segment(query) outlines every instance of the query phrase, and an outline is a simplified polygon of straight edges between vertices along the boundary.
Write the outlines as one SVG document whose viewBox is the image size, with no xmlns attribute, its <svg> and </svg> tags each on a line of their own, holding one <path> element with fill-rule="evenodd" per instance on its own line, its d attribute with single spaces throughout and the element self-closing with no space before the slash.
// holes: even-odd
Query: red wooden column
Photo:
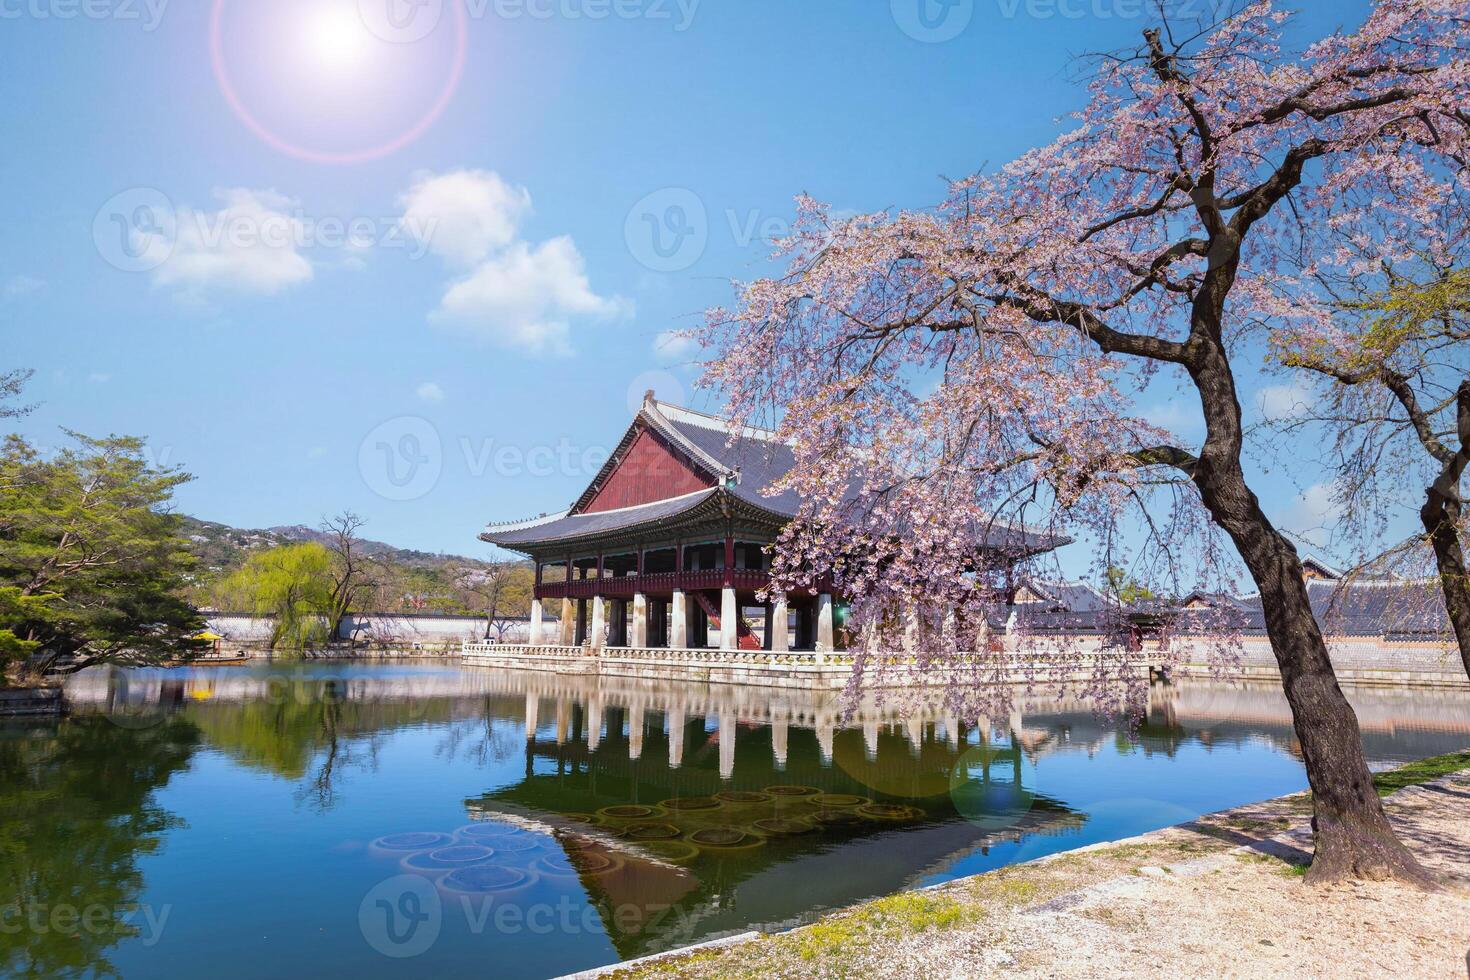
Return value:
<svg viewBox="0 0 1470 980">
<path fill-rule="evenodd" d="M 724 544 L 725 562 L 724 586 L 732 587 L 734 583 L 734 574 L 735 556 L 733 535 L 727 533 Z"/>
</svg>

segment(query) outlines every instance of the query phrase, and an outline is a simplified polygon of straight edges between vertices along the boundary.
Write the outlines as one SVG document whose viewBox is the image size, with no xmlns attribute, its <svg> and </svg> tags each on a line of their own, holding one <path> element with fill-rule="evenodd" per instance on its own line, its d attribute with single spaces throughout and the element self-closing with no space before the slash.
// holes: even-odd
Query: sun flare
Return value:
<svg viewBox="0 0 1470 980">
<path fill-rule="evenodd" d="M 355 3 L 324 2 L 313 5 L 303 12 L 299 29 L 299 44 L 302 55 L 317 69 L 328 72 L 338 73 L 361 67 L 372 54 L 374 38 L 356 12 Z"/>
</svg>

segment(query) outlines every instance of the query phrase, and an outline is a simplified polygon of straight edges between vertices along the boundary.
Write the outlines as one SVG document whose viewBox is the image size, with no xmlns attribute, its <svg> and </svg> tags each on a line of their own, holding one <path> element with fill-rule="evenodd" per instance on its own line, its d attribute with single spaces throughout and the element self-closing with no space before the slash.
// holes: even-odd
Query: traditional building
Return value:
<svg viewBox="0 0 1470 980">
<path fill-rule="evenodd" d="M 568 510 L 525 522 L 487 526 L 480 539 L 528 556 L 537 564 L 530 645 L 699 648 L 715 644 L 724 649 L 834 651 L 843 641 L 842 601 L 826 583 L 808 593 L 780 596 L 763 603 L 757 595 L 769 585 L 769 546 L 798 511 L 801 499 L 791 490 L 768 496 L 773 484 L 796 464 L 792 450 L 771 431 L 746 426 L 733 436 L 727 420 L 658 402 L 650 392 L 604 467 Z M 1057 546 L 1062 540 L 1027 529 L 996 525 L 977 534 L 977 549 L 1014 560 Z M 557 619 L 559 636 L 545 636 L 551 618 Z"/>
</svg>

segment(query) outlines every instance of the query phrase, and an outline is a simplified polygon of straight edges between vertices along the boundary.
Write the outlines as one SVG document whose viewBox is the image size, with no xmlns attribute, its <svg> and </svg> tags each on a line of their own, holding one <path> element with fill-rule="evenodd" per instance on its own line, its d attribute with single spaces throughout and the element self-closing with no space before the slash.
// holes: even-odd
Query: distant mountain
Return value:
<svg viewBox="0 0 1470 980">
<path fill-rule="evenodd" d="M 301 525 L 272 527 L 264 529 L 242 529 L 185 515 L 182 535 L 191 542 L 191 549 L 205 569 L 217 573 L 227 572 L 239 567 L 251 552 L 287 544 L 313 541 L 326 544 L 331 536 L 319 529 Z M 438 554 L 401 548 L 379 541 L 365 539 L 360 542 L 365 553 L 400 567 L 430 571 L 439 571 L 449 566 L 461 569 L 489 566 L 490 561 L 458 555 Z"/>
</svg>

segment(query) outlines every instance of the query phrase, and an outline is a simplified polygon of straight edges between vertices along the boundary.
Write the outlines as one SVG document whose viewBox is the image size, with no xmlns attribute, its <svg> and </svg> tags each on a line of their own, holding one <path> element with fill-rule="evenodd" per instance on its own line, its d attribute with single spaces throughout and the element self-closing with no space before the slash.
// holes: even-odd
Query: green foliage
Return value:
<svg viewBox="0 0 1470 980">
<path fill-rule="evenodd" d="M 0 588 L 0 624 L 8 623 L 14 625 L 43 617 L 49 596 L 24 596 L 19 588 L 4 586 Z M 9 673 L 20 663 L 35 653 L 40 645 L 38 641 L 23 639 L 16 635 L 13 629 L 0 627 L 0 687 L 4 687 Z"/>
<path fill-rule="evenodd" d="M 239 570 L 218 585 L 216 592 L 228 607 L 249 610 L 256 615 L 275 617 L 271 643 L 273 649 L 297 653 L 327 640 L 334 607 L 333 590 L 333 554 L 321 544 L 310 542 L 273 548 L 250 556 Z"/>
<path fill-rule="evenodd" d="M 1104 572 L 1108 589 L 1123 605 L 1131 605 L 1156 598 L 1156 594 L 1129 576 L 1124 569 L 1115 566 L 1111 566 Z"/>
<path fill-rule="evenodd" d="M 175 469 L 155 467 L 147 460 L 141 440 L 129 437 L 92 438 L 71 432 L 72 445 L 45 458 L 19 436 L 9 436 L 0 447 L 0 587 L 8 590 L 0 611 L 0 629 L 13 638 L 3 643 L 10 657 L 34 653 L 33 665 L 40 673 L 53 669 L 74 670 L 97 663 L 141 664 L 191 656 L 204 646 L 191 638 L 203 628 L 203 620 L 184 595 L 191 557 L 179 532 L 180 519 L 166 510 L 175 489 L 191 477 Z"/>
<path fill-rule="evenodd" d="M 0 928 L 0 975 L 36 977 L 121 976 L 108 957 L 113 946 L 148 930 L 147 919 L 138 909 L 146 888 L 141 861 L 160 847 L 165 833 L 182 822 L 158 805 L 154 793 L 187 763 L 200 742 L 197 729 L 182 719 L 168 719 L 144 729 L 130 729 L 97 715 L 83 714 L 61 722 L 50 732 L 35 731 L 26 738 L 0 738 L 0 893 L 7 928 Z M 31 921 L 39 921 L 45 928 L 16 927 Z"/>
</svg>

